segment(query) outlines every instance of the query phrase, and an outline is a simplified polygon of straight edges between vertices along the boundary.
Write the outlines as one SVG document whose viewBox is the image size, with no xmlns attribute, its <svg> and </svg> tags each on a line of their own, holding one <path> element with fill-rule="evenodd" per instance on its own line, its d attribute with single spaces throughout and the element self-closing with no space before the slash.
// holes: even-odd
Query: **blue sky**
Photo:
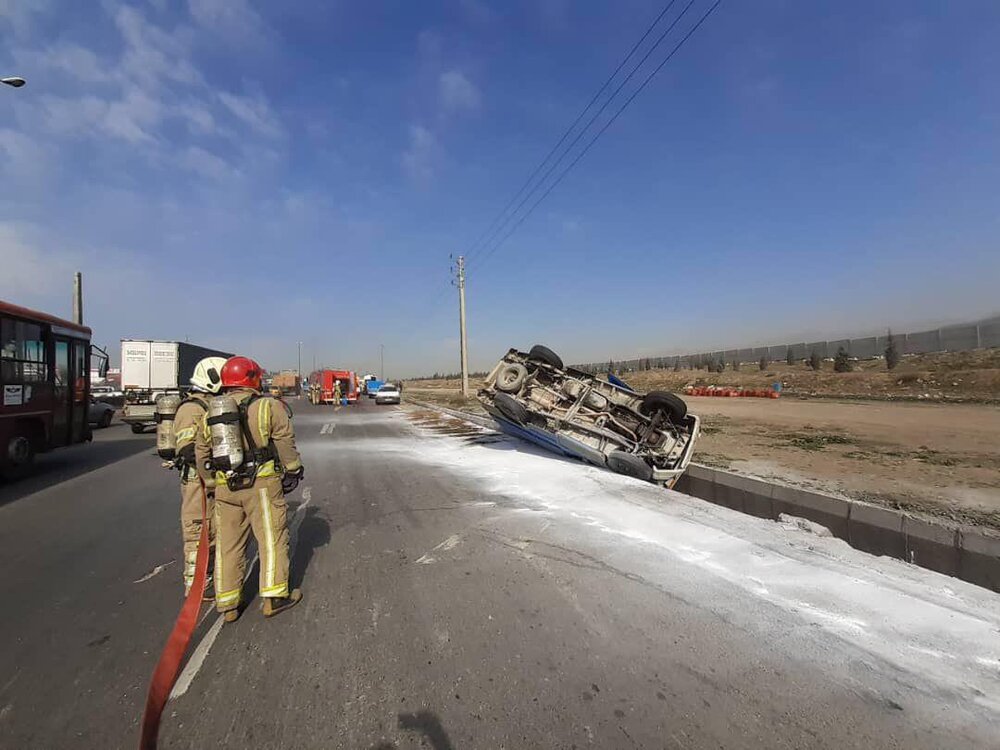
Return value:
<svg viewBox="0 0 1000 750">
<path fill-rule="evenodd" d="M 254 2 L 250 0 L 141 0 L 92 3 L 0 0 L 0 72 L 27 77 L 26 88 L 0 90 L 0 298 L 68 316 L 72 271 L 85 272 L 86 318 L 99 342 L 117 347 L 119 337 L 183 338 L 251 354 L 268 367 L 295 367 L 296 341 L 303 341 L 303 362 L 371 369 L 384 342 L 388 375 L 457 370 L 457 301 L 449 280 L 449 254 L 466 252 L 663 6 L 642 0 L 610 2 Z M 725 2 L 530 218 L 486 262 L 470 258 L 468 293 L 471 365 L 485 368 L 509 347 L 545 343 L 575 362 L 869 332 L 996 313 L 1000 224 L 1000 5 L 994 2 Z M 662 49 L 709 6 L 698 0 Z"/>
</svg>

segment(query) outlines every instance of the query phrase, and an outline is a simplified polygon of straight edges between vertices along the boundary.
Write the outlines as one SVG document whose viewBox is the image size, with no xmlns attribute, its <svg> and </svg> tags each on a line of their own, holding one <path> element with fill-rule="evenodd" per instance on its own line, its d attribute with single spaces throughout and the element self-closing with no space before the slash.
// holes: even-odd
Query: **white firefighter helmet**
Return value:
<svg viewBox="0 0 1000 750">
<path fill-rule="evenodd" d="M 197 362 L 190 380 L 191 386 L 198 391 L 215 394 L 221 390 L 221 370 L 227 359 L 223 357 L 207 357 Z"/>
</svg>

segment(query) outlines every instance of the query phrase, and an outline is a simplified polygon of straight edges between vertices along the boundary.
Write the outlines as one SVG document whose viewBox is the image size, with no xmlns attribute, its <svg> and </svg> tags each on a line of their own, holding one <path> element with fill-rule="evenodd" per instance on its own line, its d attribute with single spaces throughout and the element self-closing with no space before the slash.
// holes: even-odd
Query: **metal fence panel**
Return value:
<svg viewBox="0 0 1000 750">
<path fill-rule="evenodd" d="M 850 340 L 846 339 L 838 340 L 827 342 L 827 349 L 829 356 L 835 356 L 840 348 L 842 348 L 850 354 Z"/>
<path fill-rule="evenodd" d="M 798 343 L 796 344 L 791 344 L 787 347 L 791 349 L 793 358 L 797 360 L 801 360 L 806 358 L 807 354 L 806 343 Z"/>
<path fill-rule="evenodd" d="M 781 361 L 786 360 L 787 357 L 788 345 L 780 345 L 776 346 L 771 346 L 767 347 L 767 354 L 769 359 L 773 361 Z"/>
<path fill-rule="evenodd" d="M 940 337 L 938 329 L 933 330 L 907 334 L 905 353 L 910 354 L 915 354 L 941 351 L 940 341 Z"/>
<path fill-rule="evenodd" d="M 750 362 L 754 360 L 754 350 L 751 348 L 747 348 L 738 350 L 737 357 L 741 363 L 746 363 Z"/>
<path fill-rule="evenodd" d="M 825 358 L 829 356 L 827 349 L 827 341 L 821 341 L 819 342 L 813 342 L 805 345 L 806 357 L 811 357 L 814 352 L 818 354 L 821 358 Z"/>
<path fill-rule="evenodd" d="M 848 348 L 852 356 L 862 359 L 870 359 L 875 358 L 880 351 L 877 344 L 877 337 L 866 337 L 868 338 L 850 339 Z"/>
<path fill-rule="evenodd" d="M 978 347 L 977 325 L 959 325 L 944 327 L 939 330 L 940 345 L 944 351 L 966 351 L 974 349 Z"/>
<path fill-rule="evenodd" d="M 768 353 L 770 347 L 757 347 L 752 350 L 752 357 L 753 361 L 759 361 L 763 357 L 769 360 L 771 359 Z"/>
<path fill-rule="evenodd" d="M 992 319 L 981 321 L 979 325 L 979 341 L 981 347 L 1000 347 L 1000 316 Z"/>
</svg>

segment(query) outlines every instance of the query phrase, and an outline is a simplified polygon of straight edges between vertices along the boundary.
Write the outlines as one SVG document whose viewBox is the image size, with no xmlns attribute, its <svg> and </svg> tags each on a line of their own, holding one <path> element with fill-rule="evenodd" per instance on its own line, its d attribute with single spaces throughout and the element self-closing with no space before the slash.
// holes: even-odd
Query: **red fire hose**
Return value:
<svg viewBox="0 0 1000 750">
<path fill-rule="evenodd" d="M 141 728 L 140 750 L 156 750 L 161 716 L 170 693 L 177 679 L 186 650 L 196 625 L 203 598 L 209 557 L 207 498 L 205 487 L 202 481 L 202 521 L 193 582 L 151 678 Z"/>
</svg>

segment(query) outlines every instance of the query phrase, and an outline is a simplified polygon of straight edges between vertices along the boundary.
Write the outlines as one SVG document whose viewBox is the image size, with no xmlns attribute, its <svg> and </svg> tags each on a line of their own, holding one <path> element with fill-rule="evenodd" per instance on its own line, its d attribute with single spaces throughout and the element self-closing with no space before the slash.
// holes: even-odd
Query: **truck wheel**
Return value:
<svg viewBox="0 0 1000 750">
<path fill-rule="evenodd" d="M 562 371 L 564 367 L 562 359 L 550 349 L 541 345 L 535 345 L 530 350 L 528 356 L 529 360 L 540 362 Z"/>
<path fill-rule="evenodd" d="M 135 434 L 140 434 L 144 433 L 145 429 L 145 425 L 141 424 L 131 424 L 131 431 Z"/>
<path fill-rule="evenodd" d="M 687 415 L 687 405 L 681 398 L 672 393 L 661 391 L 652 391 L 644 397 L 639 409 L 643 415 L 651 416 L 658 411 L 665 411 L 674 423 L 680 423 Z"/>
<path fill-rule="evenodd" d="M 104 428 L 108 428 L 111 426 L 114 414 L 114 411 L 108 411 L 103 414 L 99 423 L 99 427 Z"/>
<path fill-rule="evenodd" d="M 498 374 L 495 383 L 497 389 L 506 393 L 513 393 L 519 391 L 528 375 L 527 368 L 518 363 L 509 363 Z"/>
<path fill-rule="evenodd" d="M 527 409 L 513 397 L 504 393 L 498 393 L 494 398 L 494 406 L 506 417 L 517 424 L 523 424 L 527 421 L 529 414 Z"/>
<path fill-rule="evenodd" d="M 15 433 L 8 441 L 3 454 L 0 458 L 0 476 L 7 480 L 19 479 L 29 473 L 34 463 L 35 453 L 34 445 L 28 435 Z"/>
<path fill-rule="evenodd" d="M 608 468 L 617 473 L 645 481 L 651 481 L 653 476 L 653 468 L 638 456 L 620 451 L 613 451 L 607 457 L 606 461 Z"/>
</svg>

